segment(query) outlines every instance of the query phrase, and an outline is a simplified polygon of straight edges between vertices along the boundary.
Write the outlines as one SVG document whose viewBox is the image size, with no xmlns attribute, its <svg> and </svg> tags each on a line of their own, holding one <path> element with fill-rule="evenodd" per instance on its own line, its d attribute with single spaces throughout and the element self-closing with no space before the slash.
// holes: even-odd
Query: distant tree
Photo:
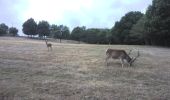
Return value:
<svg viewBox="0 0 170 100">
<path fill-rule="evenodd" d="M 39 35 L 39 37 L 43 37 L 51 35 L 50 34 L 50 26 L 48 22 L 46 21 L 40 21 L 38 24 L 37 28 L 37 32 Z"/>
<path fill-rule="evenodd" d="M 50 26 L 50 37 L 57 39 L 58 38 L 59 40 L 60 36 L 60 28 L 56 25 L 54 24 Z"/>
<path fill-rule="evenodd" d="M 93 28 L 88 28 L 90 29 L 86 29 L 82 36 L 82 38 L 80 40 L 84 42 L 95 44 L 106 44 L 110 43 L 110 37 L 109 39 L 110 34 L 110 30 L 108 29 Z"/>
<path fill-rule="evenodd" d="M 110 36 L 111 38 L 110 29 L 99 29 L 99 33 L 97 33 L 97 43 L 102 44 L 107 44 L 111 42 L 111 41 L 110 38 L 111 40 Z"/>
<path fill-rule="evenodd" d="M 8 26 L 6 24 L 2 23 L 1 25 L 0 23 L 0 36 L 7 35 L 8 31 Z"/>
<path fill-rule="evenodd" d="M 62 33 L 62 34 L 61 38 L 64 39 L 69 39 L 70 35 L 70 32 L 68 27 L 66 26 L 60 25 L 59 27 Z"/>
<path fill-rule="evenodd" d="M 95 28 L 91 28 L 87 29 L 83 26 L 84 27 L 75 27 L 72 31 L 71 35 L 71 39 L 76 40 L 80 42 L 81 41 L 88 43 L 97 44 L 105 44 L 110 43 L 110 38 L 111 34 L 110 33 L 110 29 L 105 29 Z"/>
<path fill-rule="evenodd" d="M 31 18 L 29 19 L 25 22 L 23 24 L 23 29 L 22 30 L 24 34 L 29 36 L 30 34 L 32 36 L 37 35 L 36 28 L 37 30 L 37 23 L 33 20 L 35 19 Z"/>
<path fill-rule="evenodd" d="M 69 39 L 70 37 L 70 32 L 68 27 L 63 25 L 58 25 L 58 26 L 54 24 L 50 26 L 50 37 L 58 39 L 60 39 L 60 43 L 61 41 L 61 39 Z"/>
<path fill-rule="evenodd" d="M 12 36 L 18 36 L 18 29 L 14 27 L 10 27 L 9 30 L 9 35 Z"/>
<path fill-rule="evenodd" d="M 143 15 L 141 12 L 135 11 L 131 11 L 133 12 L 130 12 L 126 14 L 124 14 L 126 15 L 122 17 L 120 21 L 115 23 L 115 26 L 111 29 L 112 37 L 113 41 L 112 39 L 112 43 L 125 44 L 132 44 L 132 42 L 130 36 L 130 31 L 133 26 L 133 24 L 134 26 Z"/>
<path fill-rule="evenodd" d="M 99 29 L 93 28 L 89 28 L 91 29 L 87 29 L 83 39 L 84 42 L 95 44 L 98 43 L 98 33 L 101 31 Z"/>
<path fill-rule="evenodd" d="M 152 5 L 149 6 L 147 11 L 146 12 L 146 18 L 145 25 L 146 33 L 145 35 L 147 38 L 148 43 L 152 45 L 153 45 L 170 46 L 170 17 L 169 8 L 170 10 L 170 0 L 153 0 Z"/>
<path fill-rule="evenodd" d="M 72 30 L 71 35 L 71 39 L 76 40 L 80 42 L 83 37 L 84 33 L 85 35 L 86 27 L 85 26 L 79 27 L 80 26 L 76 27 Z"/>
<path fill-rule="evenodd" d="M 60 42 L 61 44 L 61 39 L 69 39 L 70 33 L 69 28 L 68 27 L 63 25 L 59 25 L 58 27 L 59 31 L 57 32 L 59 32 L 59 36 Z"/>
</svg>

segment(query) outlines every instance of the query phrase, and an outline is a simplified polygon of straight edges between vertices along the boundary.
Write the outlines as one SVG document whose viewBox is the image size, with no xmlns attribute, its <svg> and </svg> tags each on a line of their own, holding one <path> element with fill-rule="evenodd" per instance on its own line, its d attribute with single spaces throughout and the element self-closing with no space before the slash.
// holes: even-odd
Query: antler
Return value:
<svg viewBox="0 0 170 100">
<path fill-rule="evenodd" d="M 129 56 L 132 51 L 131 49 L 128 54 Z"/>
<path fill-rule="evenodd" d="M 131 63 L 133 63 L 140 55 L 139 50 L 137 56 L 133 59 L 132 59 Z"/>
</svg>

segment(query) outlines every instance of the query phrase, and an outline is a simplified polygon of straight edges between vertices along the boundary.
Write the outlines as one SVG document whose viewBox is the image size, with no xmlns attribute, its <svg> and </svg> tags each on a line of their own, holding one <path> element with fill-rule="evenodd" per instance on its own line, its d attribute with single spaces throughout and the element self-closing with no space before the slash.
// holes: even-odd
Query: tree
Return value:
<svg viewBox="0 0 170 100">
<path fill-rule="evenodd" d="M 63 25 L 59 25 L 58 27 L 59 31 L 57 32 L 59 32 L 59 36 L 60 42 L 61 44 L 61 39 L 68 39 L 70 35 L 70 32 L 68 27 Z"/>
<path fill-rule="evenodd" d="M 170 23 L 170 15 L 169 11 L 170 7 L 170 1 L 168 0 L 153 0 L 152 5 L 149 6 L 147 11 L 146 12 L 146 17 L 145 26 L 146 32 L 145 36 L 146 36 L 151 45 L 157 45 L 166 46 L 170 46 L 170 27 L 169 29 Z"/>
<path fill-rule="evenodd" d="M 110 29 L 99 29 L 99 33 L 97 33 L 97 42 L 100 44 L 106 44 L 110 43 L 110 38 L 111 34 L 110 33 Z"/>
<path fill-rule="evenodd" d="M 81 41 L 88 43 L 97 44 L 95 43 L 99 44 L 103 44 L 110 43 L 110 38 L 108 37 L 112 36 L 110 34 L 110 29 L 105 29 L 95 28 L 91 28 L 87 29 L 83 26 L 84 27 L 75 27 L 72 31 L 71 35 L 71 39 L 76 40 L 80 42 Z"/>
<path fill-rule="evenodd" d="M 70 33 L 69 28 L 66 26 L 60 25 L 59 27 L 62 33 L 61 36 L 62 39 L 69 39 Z"/>
<path fill-rule="evenodd" d="M 0 36 L 6 35 L 8 32 L 8 26 L 6 24 L 2 23 L 1 25 L 0 23 Z"/>
<path fill-rule="evenodd" d="M 83 37 L 84 32 L 85 34 L 86 28 L 85 26 L 79 27 L 80 26 L 76 27 L 72 30 L 71 35 L 71 39 L 76 40 L 80 42 L 81 41 L 81 37 L 82 39 Z"/>
<path fill-rule="evenodd" d="M 132 43 L 139 44 L 148 44 L 145 36 L 146 31 L 144 26 L 145 24 L 146 16 L 145 15 L 134 25 L 133 26 L 130 32 L 130 36 Z"/>
<path fill-rule="evenodd" d="M 60 37 L 60 30 L 58 26 L 54 24 L 50 26 L 50 37 L 51 37 L 56 39 Z"/>
<path fill-rule="evenodd" d="M 112 37 L 113 41 L 112 39 L 112 43 L 127 44 L 132 44 L 132 42 L 129 36 L 130 35 L 130 31 L 134 24 L 138 23 L 136 22 L 144 15 L 140 12 L 137 11 L 133 12 L 134 11 L 130 12 L 126 14 L 125 13 L 125 17 L 124 15 L 118 23 L 118 21 L 116 22 L 114 27 L 111 29 Z"/>
<path fill-rule="evenodd" d="M 35 19 L 31 18 L 29 19 L 25 22 L 23 24 L 23 29 L 22 30 L 24 34 L 29 36 L 30 35 L 37 35 L 36 28 L 37 30 L 37 23 L 33 20 Z"/>
<path fill-rule="evenodd" d="M 37 28 L 37 32 L 39 35 L 39 37 L 43 37 L 51 35 L 50 34 L 50 26 L 48 22 L 46 21 L 40 21 L 38 24 Z"/>
<path fill-rule="evenodd" d="M 85 35 L 83 39 L 85 40 L 82 40 L 88 43 L 92 43 L 93 44 L 98 43 L 98 39 L 97 34 L 101 31 L 99 29 L 93 28 L 89 28 L 91 29 L 87 29 Z"/>
<path fill-rule="evenodd" d="M 53 38 L 60 39 L 60 43 L 61 41 L 61 39 L 69 39 L 70 37 L 70 32 L 68 27 L 63 25 L 60 25 L 58 26 L 54 24 L 50 26 L 50 36 Z"/>
<path fill-rule="evenodd" d="M 17 32 L 18 34 L 18 29 L 14 27 L 10 27 L 9 30 L 9 35 L 12 36 L 18 36 L 18 35 Z"/>
</svg>

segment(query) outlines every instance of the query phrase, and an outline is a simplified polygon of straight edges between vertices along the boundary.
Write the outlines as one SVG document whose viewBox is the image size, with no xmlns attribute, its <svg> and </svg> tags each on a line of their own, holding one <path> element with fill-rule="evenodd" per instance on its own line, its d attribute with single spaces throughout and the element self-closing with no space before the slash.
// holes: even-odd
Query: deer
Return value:
<svg viewBox="0 0 170 100">
<path fill-rule="evenodd" d="M 120 59 L 120 61 L 123 69 L 124 65 L 124 61 L 126 61 L 130 67 L 133 63 L 134 63 L 136 59 L 140 56 L 139 51 L 138 52 L 136 57 L 134 57 L 134 58 L 129 56 L 132 50 L 130 50 L 128 54 L 127 54 L 125 50 L 119 49 L 110 49 L 110 48 L 106 50 L 106 57 L 105 61 L 107 66 L 108 66 L 108 64 L 107 60 L 111 58 L 114 59 Z"/>
<path fill-rule="evenodd" d="M 47 40 L 45 40 L 46 45 L 48 49 L 48 52 L 50 48 L 51 50 L 52 52 L 52 44 L 50 42 L 49 44 Z"/>
</svg>

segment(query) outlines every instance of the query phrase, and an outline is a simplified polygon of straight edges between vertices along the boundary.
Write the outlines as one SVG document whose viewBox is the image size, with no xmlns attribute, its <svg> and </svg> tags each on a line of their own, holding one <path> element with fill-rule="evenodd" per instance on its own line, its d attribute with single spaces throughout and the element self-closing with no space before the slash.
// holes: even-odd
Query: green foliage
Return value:
<svg viewBox="0 0 170 100">
<path fill-rule="evenodd" d="M 18 34 L 18 29 L 14 27 L 10 27 L 9 30 L 9 35 L 12 36 L 18 36 L 18 35 L 17 32 Z"/>
<path fill-rule="evenodd" d="M 65 39 L 69 39 L 70 35 L 70 32 L 68 27 L 67 26 L 59 25 L 59 26 L 52 24 L 54 25 L 51 25 L 50 31 L 50 35 L 52 38 Z"/>
<path fill-rule="evenodd" d="M 141 12 L 130 12 L 126 14 L 124 14 L 126 15 L 122 17 L 120 21 L 115 23 L 115 26 L 111 29 L 112 37 L 112 43 L 125 44 L 137 44 L 132 42 L 134 41 L 131 41 L 130 33 L 131 35 L 130 30 L 132 29 L 133 25 L 135 25 L 138 21 L 143 15 Z"/>
<path fill-rule="evenodd" d="M 82 40 L 84 33 L 85 35 L 86 27 L 82 26 L 84 27 L 76 27 L 72 30 L 71 35 L 71 39 L 75 40 L 80 41 Z"/>
<path fill-rule="evenodd" d="M 87 43 L 98 44 L 105 44 L 110 42 L 109 39 L 110 30 L 108 29 L 103 29 L 93 28 L 87 29 L 83 26 L 84 27 L 75 27 L 72 32 L 71 35 L 71 39 L 79 41 L 82 41 Z"/>
<path fill-rule="evenodd" d="M 69 39 L 70 33 L 69 28 L 67 26 L 61 25 L 59 27 L 61 33 L 61 37 L 59 38 L 64 39 Z"/>
<path fill-rule="evenodd" d="M 61 32 L 60 34 L 60 29 L 57 25 L 53 24 L 52 26 L 51 24 L 50 31 L 50 37 L 55 38 L 55 39 L 60 38 Z"/>
<path fill-rule="evenodd" d="M 35 19 L 31 18 L 29 19 L 25 22 L 23 24 L 23 29 L 22 29 L 24 34 L 27 35 L 37 35 L 36 28 L 37 30 L 37 23 L 33 20 Z"/>
<path fill-rule="evenodd" d="M 79 41 L 81 41 L 89 43 L 95 43 L 104 44 L 108 43 L 121 44 L 142 44 L 153 45 L 170 46 L 170 11 L 169 13 L 170 5 L 170 0 L 153 0 L 153 3 L 148 8 L 145 15 L 138 11 L 132 11 L 126 14 L 122 17 L 120 21 L 115 22 L 115 23 L 114 27 L 110 30 L 111 29 L 102 29 L 94 28 L 86 29 L 86 27 L 75 27 L 70 34 L 69 28 L 66 26 L 61 25 L 57 26 L 58 25 L 52 25 L 50 26 L 47 21 L 43 21 L 39 22 L 38 27 L 35 22 L 32 18 L 27 20 L 23 25 L 23 32 L 27 35 L 36 35 L 38 32 L 39 36 L 49 36 L 53 38 L 66 39 L 71 39 Z M 8 32 L 8 28 L 7 26 L 6 28 L 4 24 L 0 24 L 0 35 L 4 35 Z"/>
<path fill-rule="evenodd" d="M 111 34 L 110 33 L 110 29 L 99 29 L 99 32 L 97 34 L 97 43 L 100 44 L 106 44 L 110 43 L 110 38 Z"/>
<path fill-rule="evenodd" d="M 170 46 L 170 27 L 169 29 L 170 23 L 170 15 L 169 11 L 170 7 L 170 1 L 168 0 L 153 0 L 152 5 L 148 7 L 148 10 L 146 12 L 146 18 L 145 25 L 146 33 L 145 35 L 147 38 L 148 43 L 152 45 L 153 45 Z"/>
<path fill-rule="evenodd" d="M 2 23 L 1 25 L 0 23 L 0 36 L 7 35 L 8 31 L 8 26 L 6 24 Z"/>
<path fill-rule="evenodd" d="M 84 41 L 88 43 L 93 43 L 93 44 L 97 43 L 97 39 L 98 39 L 97 35 L 99 32 L 99 30 L 94 28 L 90 29 L 87 29 L 84 37 L 83 40 Z"/>
<path fill-rule="evenodd" d="M 48 22 L 46 21 L 40 21 L 38 24 L 37 28 L 37 32 L 39 36 L 40 37 L 49 36 L 50 34 L 50 26 Z"/>
<path fill-rule="evenodd" d="M 145 35 L 146 31 L 144 26 L 145 24 L 146 16 L 145 15 L 134 25 L 133 26 L 130 32 L 130 36 L 132 44 L 134 43 L 137 44 L 146 44 L 146 39 Z"/>
</svg>

